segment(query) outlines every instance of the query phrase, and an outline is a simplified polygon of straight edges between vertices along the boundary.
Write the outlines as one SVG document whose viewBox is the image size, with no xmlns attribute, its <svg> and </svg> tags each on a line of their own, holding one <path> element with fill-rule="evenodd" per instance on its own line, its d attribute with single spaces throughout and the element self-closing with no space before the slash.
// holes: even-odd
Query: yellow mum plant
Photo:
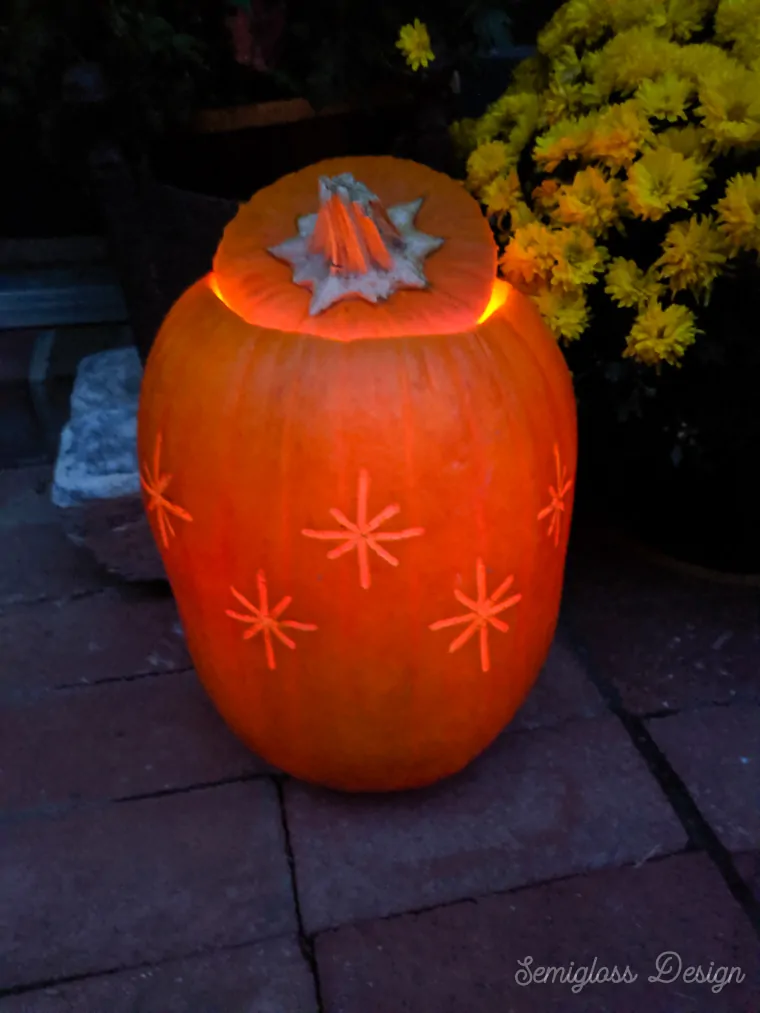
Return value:
<svg viewBox="0 0 760 1013">
<path fill-rule="evenodd" d="M 700 317 L 717 280 L 743 259 L 760 257 L 760 0 L 567 0 L 539 35 L 537 55 L 520 64 L 507 91 L 478 119 L 455 123 L 452 134 L 466 161 L 467 186 L 485 207 L 502 248 L 500 267 L 504 277 L 531 297 L 559 339 L 569 342 L 579 339 L 595 315 L 614 310 L 622 328 L 621 355 L 650 366 L 678 365 L 701 338 Z"/>
</svg>

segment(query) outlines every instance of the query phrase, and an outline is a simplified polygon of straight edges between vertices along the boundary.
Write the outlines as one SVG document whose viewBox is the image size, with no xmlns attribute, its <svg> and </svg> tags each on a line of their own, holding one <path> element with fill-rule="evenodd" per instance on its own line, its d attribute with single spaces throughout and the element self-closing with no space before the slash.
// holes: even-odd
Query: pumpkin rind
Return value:
<svg viewBox="0 0 760 1013">
<path fill-rule="evenodd" d="M 158 507 L 149 514 L 199 676 L 221 714 L 240 737 L 267 761 L 303 779 L 347 790 L 391 790 L 428 784 L 462 768 L 494 739 L 522 703 L 547 655 L 558 616 L 576 463 L 575 402 L 565 361 L 531 303 L 515 290 L 488 316 L 488 297 L 473 300 L 472 311 L 485 318 L 458 331 L 344 342 L 252 325 L 226 306 L 203 278 L 178 301 L 162 327 L 146 367 L 140 403 L 138 453 L 147 478 L 146 506 L 158 495 L 189 518 L 167 511 L 174 533 L 162 529 Z"/>
</svg>

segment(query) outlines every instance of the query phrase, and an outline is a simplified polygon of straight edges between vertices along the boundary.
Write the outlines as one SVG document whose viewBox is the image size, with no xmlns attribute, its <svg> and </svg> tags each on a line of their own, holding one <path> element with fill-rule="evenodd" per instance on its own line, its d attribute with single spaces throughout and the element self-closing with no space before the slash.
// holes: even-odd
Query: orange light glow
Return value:
<svg viewBox="0 0 760 1013">
<path fill-rule="evenodd" d="M 509 283 L 497 277 L 494 282 L 488 305 L 479 319 L 477 324 L 481 324 L 486 321 L 506 303 L 511 289 Z M 207 277 L 208 285 L 217 297 L 228 309 L 233 310 L 220 289 L 215 275 L 212 271 Z"/>
<path fill-rule="evenodd" d="M 212 271 L 207 277 L 209 286 L 217 297 L 228 309 L 233 310 L 223 295 L 219 287 L 215 274 Z"/>
<path fill-rule="evenodd" d="M 512 287 L 506 281 L 497 278 L 494 282 L 489 302 L 484 312 L 478 321 L 478 324 L 482 324 L 487 320 L 506 303 Z"/>
</svg>

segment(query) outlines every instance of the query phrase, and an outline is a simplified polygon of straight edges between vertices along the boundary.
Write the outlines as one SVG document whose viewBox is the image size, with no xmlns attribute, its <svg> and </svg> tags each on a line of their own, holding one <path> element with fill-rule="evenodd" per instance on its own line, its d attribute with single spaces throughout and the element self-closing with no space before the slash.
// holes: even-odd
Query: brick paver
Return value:
<svg viewBox="0 0 760 1013">
<path fill-rule="evenodd" d="M 527 699 L 511 723 L 512 730 L 526 730 L 559 723 L 574 718 L 585 718 L 598 716 L 606 712 L 606 706 L 599 693 L 591 682 L 567 640 L 563 631 L 558 630 L 545 665 Z"/>
<path fill-rule="evenodd" d="M 13 606 L 0 613 L 0 696 L 23 696 L 45 689 L 191 667 L 174 603 L 170 597 L 148 597 L 138 587 L 108 588 L 97 594 L 65 601 Z"/>
<path fill-rule="evenodd" d="M 760 702 L 760 681 L 757 676 L 760 659 L 760 615 L 758 592 L 755 588 L 734 587 L 676 574 L 663 567 L 640 561 L 633 552 L 605 544 L 585 545 L 571 558 L 565 595 L 567 616 L 584 643 L 599 674 L 612 681 L 628 711 L 643 715 L 707 704 L 746 700 Z"/>
<path fill-rule="evenodd" d="M 0 1013 L 318 1013 L 313 978 L 294 938 L 268 940 L 262 943 L 137 971 L 120 973 L 73 984 L 63 985 L 0 1000 Z"/>
<path fill-rule="evenodd" d="M 0 809 L 21 809 L 113 799 L 212 782 L 261 772 L 269 769 L 234 737 L 215 711 L 193 671 L 48 693 L 43 698 L 0 709 Z"/>
<path fill-rule="evenodd" d="M 294 905 L 275 788 L 264 780 L 139 801 L 117 803 L 53 819 L 5 820 L 0 831 L 0 989 L 185 956 L 202 950 L 253 942 L 297 931 Z"/>
<path fill-rule="evenodd" d="M 649 730 L 672 766 L 682 779 L 691 795 L 726 847 L 738 851 L 760 846 L 760 706 L 735 705 L 730 707 L 712 707 L 648 721 Z"/>
<path fill-rule="evenodd" d="M 0 527 L 0 608 L 20 602 L 56 599 L 97 590 L 108 584 L 111 580 L 85 551 L 74 546 L 66 537 L 60 525 L 50 523 Z"/>
<path fill-rule="evenodd" d="M 315 944 L 326 1013 L 544 1013 L 707 1013 L 753 1013 L 760 990 L 760 964 L 757 941 L 748 922 L 706 857 L 690 854 L 649 863 L 641 867 L 606 871 L 431 911 L 360 924 L 320 935 Z M 596 957 L 596 967 L 628 968 L 639 977 L 629 984 L 590 983 L 573 994 L 572 983 L 516 983 L 516 973 L 541 966 L 565 967 L 571 975 L 579 966 L 591 967 Z M 710 984 L 685 983 L 674 956 L 670 971 L 658 957 L 673 950 L 686 966 L 739 967 L 745 979 L 713 992 Z M 649 983 L 649 976 L 667 979 Z"/>
<path fill-rule="evenodd" d="M 50 490 L 52 479 L 52 467 L 48 465 L 41 465 L 0 470 L 0 528 L 7 529 L 11 526 L 22 525 L 57 524 L 58 520 L 57 511 L 50 498 Z M 2 367 L 0 363 L 0 377 L 2 374 Z M 0 332 L 0 343 L 2 340 L 2 332 Z"/>
<path fill-rule="evenodd" d="M 571 721 L 555 728 L 506 734 L 484 755 L 461 774 L 426 790 L 394 796 L 346 796 L 290 781 L 286 786 L 285 799 L 303 918 L 308 932 L 346 922 L 414 909 L 587 870 L 639 860 L 654 852 L 662 854 L 682 848 L 686 835 L 616 718 Z"/>
</svg>

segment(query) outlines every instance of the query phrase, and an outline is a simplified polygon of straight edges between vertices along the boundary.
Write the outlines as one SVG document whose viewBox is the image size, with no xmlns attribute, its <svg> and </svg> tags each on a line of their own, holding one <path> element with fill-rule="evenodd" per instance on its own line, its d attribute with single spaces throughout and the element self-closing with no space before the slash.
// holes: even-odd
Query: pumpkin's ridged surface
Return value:
<svg viewBox="0 0 760 1013">
<path fill-rule="evenodd" d="M 227 227 L 214 261 L 214 273 L 222 298 L 239 316 L 252 323 L 344 341 L 370 337 L 393 337 L 458 332 L 478 320 L 487 306 L 496 270 L 497 251 L 491 231 L 476 202 L 460 184 L 443 174 L 413 162 L 386 156 L 331 158 L 287 176 L 255 194 Z M 361 300 L 340 303 L 315 316 L 309 314 L 310 292 L 293 284 L 291 267 L 273 258 L 268 251 L 292 237 L 298 217 L 318 211 L 318 184 L 320 176 L 334 176 L 349 170 L 390 206 L 424 198 L 415 224 L 422 232 L 445 239 L 444 245 L 425 262 L 430 287 L 427 291 L 399 291 L 387 302 L 372 305 Z"/>
<path fill-rule="evenodd" d="M 463 767 L 499 733 L 526 696 L 547 654 L 558 614 L 576 460 L 575 407 L 569 375 L 561 354 L 530 303 L 515 291 L 489 320 L 460 334 L 343 343 L 251 326 L 231 312 L 202 280 L 180 299 L 163 326 L 146 368 L 140 406 L 139 453 L 149 484 L 175 512 L 146 492 L 146 501 L 199 676 L 226 721 L 256 753 L 298 777 L 346 790 L 387 790 L 428 784 Z M 498 602 L 521 598 L 494 616 L 508 631 L 488 624 L 488 671 L 484 667 L 478 632 L 451 652 L 448 647 L 468 629 L 467 622 L 431 630 L 432 624 L 468 613 L 458 596 L 475 600 L 478 559 L 484 564 L 487 596 L 513 577 Z M 377 543 L 398 565 L 368 548 L 369 587 L 362 587 L 357 548 L 329 560 L 342 541 L 315 537 L 357 520 L 357 499 L 366 484 L 368 521 L 389 507 L 374 532 L 404 534 L 402 539 Z M 273 668 L 269 667 L 264 632 L 242 639 L 254 626 L 232 616 L 250 614 L 238 595 L 259 608 L 263 573 L 270 611 L 289 596 L 278 618 L 311 628 L 280 627 L 295 649 L 271 635 Z M 553 493 L 561 492 L 564 512 L 551 507 Z"/>
</svg>

